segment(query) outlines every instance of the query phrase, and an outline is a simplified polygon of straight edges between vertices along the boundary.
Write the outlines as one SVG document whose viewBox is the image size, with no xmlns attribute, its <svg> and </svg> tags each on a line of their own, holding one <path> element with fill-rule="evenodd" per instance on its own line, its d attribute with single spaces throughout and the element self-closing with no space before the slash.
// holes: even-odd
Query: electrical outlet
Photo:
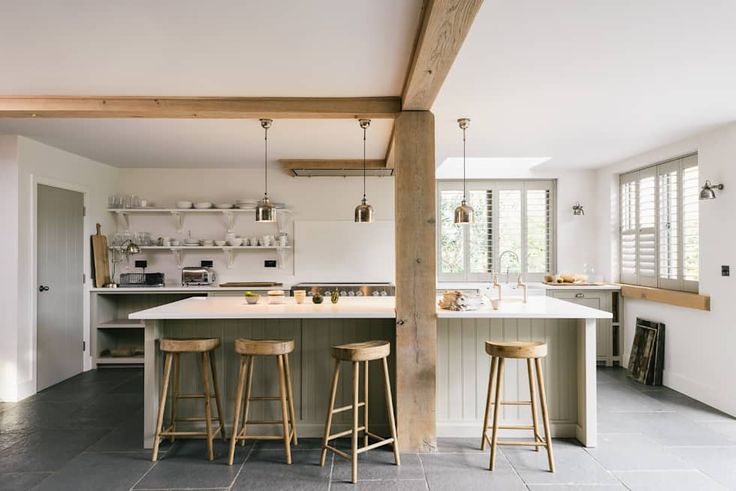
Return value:
<svg viewBox="0 0 736 491">
<path fill-rule="evenodd" d="M 730 275 L 730 266 L 728 265 L 722 265 L 721 268 L 721 275 L 725 277 L 731 276 Z"/>
<path fill-rule="evenodd" d="M 275 260 L 265 260 L 264 263 L 264 267 L 267 268 L 276 268 L 277 266 L 277 261 Z"/>
</svg>

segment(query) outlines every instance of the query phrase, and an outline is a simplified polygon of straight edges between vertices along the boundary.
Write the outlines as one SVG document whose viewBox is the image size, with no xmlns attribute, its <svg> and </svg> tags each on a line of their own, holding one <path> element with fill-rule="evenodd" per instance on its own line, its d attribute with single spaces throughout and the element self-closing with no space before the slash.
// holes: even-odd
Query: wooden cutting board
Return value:
<svg viewBox="0 0 736 491">
<path fill-rule="evenodd" d="M 94 279 L 95 287 L 101 287 L 110 282 L 110 276 L 107 237 L 101 234 L 101 226 L 98 222 L 96 225 L 96 234 L 91 236 L 93 277 Z"/>
</svg>

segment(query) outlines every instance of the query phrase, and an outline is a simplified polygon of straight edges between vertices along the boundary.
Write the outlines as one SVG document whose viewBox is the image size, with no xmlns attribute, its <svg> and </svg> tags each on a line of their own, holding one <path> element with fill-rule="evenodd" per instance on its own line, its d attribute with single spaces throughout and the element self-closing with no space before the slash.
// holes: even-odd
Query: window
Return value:
<svg viewBox="0 0 736 491">
<path fill-rule="evenodd" d="M 450 181 L 439 181 L 438 186 L 439 227 L 438 242 L 438 276 L 440 281 L 489 281 L 494 271 L 504 274 L 508 271 L 513 273 L 524 272 L 527 281 L 542 281 L 544 274 L 554 271 L 553 230 L 555 181 L 471 181 L 467 183 L 467 200 L 475 211 L 474 223 L 469 225 L 454 225 L 454 210 L 463 198 L 462 182 Z M 503 260 L 499 264 L 499 257 L 503 253 Z"/>
<path fill-rule="evenodd" d="M 698 291 L 699 239 L 698 208 L 699 182 L 698 177 L 697 155 L 691 155 L 620 175 L 620 276 L 623 283 L 678 290 Z"/>
</svg>

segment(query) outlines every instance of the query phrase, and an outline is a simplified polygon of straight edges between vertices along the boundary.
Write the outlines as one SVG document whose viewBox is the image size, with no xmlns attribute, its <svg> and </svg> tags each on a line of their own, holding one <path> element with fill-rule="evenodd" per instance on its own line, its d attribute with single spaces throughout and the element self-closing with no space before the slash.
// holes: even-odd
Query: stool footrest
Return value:
<svg viewBox="0 0 736 491">
<path fill-rule="evenodd" d="M 388 438 L 362 447 L 357 450 L 358 454 L 380 447 L 384 445 L 390 444 L 394 442 L 394 438 Z"/>
<path fill-rule="evenodd" d="M 280 401 L 280 396 L 251 396 L 248 401 Z"/>
<path fill-rule="evenodd" d="M 244 429 L 241 429 L 240 434 L 234 437 L 237 441 L 244 440 L 261 440 L 265 441 L 278 440 L 280 441 L 284 440 L 284 435 L 243 435 Z M 293 439 L 294 433 L 294 428 L 291 428 L 289 432 L 288 438 L 289 440 Z"/>
<path fill-rule="evenodd" d="M 543 441 L 526 441 L 504 440 L 497 440 L 496 443 L 497 445 L 518 446 L 547 446 L 547 442 Z"/>
<path fill-rule="evenodd" d="M 159 435 L 160 437 L 183 436 L 208 436 L 207 431 L 172 431 L 173 426 L 169 426 L 165 431 L 161 431 Z M 216 435 L 223 430 L 222 425 L 217 425 L 219 426 L 212 431 L 212 436 Z"/>
<path fill-rule="evenodd" d="M 207 396 L 204 394 L 179 394 L 175 396 L 178 399 L 203 399 Z M 215 398 L 215 394 L 210 394 L 210 399 Z"/>
<path fill-rule="evenodd" d="M 514 406 L 523 405 L 531 405 L 531 401 L 514 400 L 512 401 L 502 401 L 501 400 L 500 405 L 510 405 Z M 491 406 L 495 406 L 495 402 L 491 400 Z"/>
<path fill-rule="evenodd" d="M 347 405 L 332 410 L 333 415 L 334 414 L 343 412 L 348 411 L 353 409 L 353 405 Z M 357 404 L 359 408 L 365 406 L 365 402 L 361 402 Z"/>
<path fill-rule="evenodd" d="M 176 418 L 175 422 L 202 422 L 206 421 L 206 417 L 184 417 L 180 418 Z M 213 415 L 211 419 L 218 419 L 217 415 Z"/>
<path fill-rule="evenodd" d="M 340 450 L 330 445 L 325 445 L 325 448 L 346 459 L 347 460 L 351 460 L 351 456 L 347 453 Z"/>
<path fill-rule="evenodd" d="M 283 425 L 283 420 L 279 419 L 277 420 L 250 420 L 246 421 L 246 425 L 252 425 L 250 424 L 261 425 Z"/>
<path fill-rule="evenodd" d="M 534 426 L 532 425 L 498 425 L 498 429 L 522 430 L 534 430 Z M 492 426 L 488 426 L 485 431 L 489 431 L 493 428 Z"/>
<path fill-rule="evenodd" d="M 352 429 L 345 431 L 328 436 L 328 441 L 329 441 L 346 436 L 350 435 L 354 432 L 353 431 Z M 359 426 L 356 431 L 358 432 L 363 431 L 365 430 L 365 426 Z"/>
</svg>

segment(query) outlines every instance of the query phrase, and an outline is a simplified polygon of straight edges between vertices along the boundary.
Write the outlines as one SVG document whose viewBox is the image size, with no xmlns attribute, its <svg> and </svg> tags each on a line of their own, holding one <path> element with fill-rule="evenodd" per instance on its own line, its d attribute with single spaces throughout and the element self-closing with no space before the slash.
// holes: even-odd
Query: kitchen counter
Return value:
<svg viewBox="0 0 736 491">
<path fill-rule="evenodd" d="M 125 294 L 148 293 L 194 293 L 227 292 L 261 291 L 272 290 L 281 290 L 288 291 L 292 285 L 285 285 L 280 286 L 264 287 L 265 286 L 251 287 L 232 287 L 210 286 L 184 286 L 176 285 L 160 287 L 129 287 L 107 288 L 91 288 L 89 292 L 104 294 Z"/>
<path fill-rule="evenodd" d="M 520 297 L 509 297 L 500 301 L 498 310 L 494 310 L 486 302 L 479 310 L 459 311 L 451 311 L 438 308 L 437 317 L 450 319 L 467 318 L 509 318 L 532 319 L 609 319 L 613 317 L 611 313 L 551 297 L 543 296 L 529 296 L 526 304 Z"/>
<path fill-rule="evenodd" d="M 601 290 L 617 291 L 621 289 L 621 285 L 608 283 L 598 284 L 548 284 L 541 282 L 528 282 L 527 286 L 529 290 Z M 437 283 L 437 290 L 486 290 L 491 288 L 491 281 L 486 282 L 441 282 Z M 500 279 L 502 286 L 515 287 L 516 285 L 515 281 L 511 281 L 506 283 Z"/>
<path fill-rule="evenodd" d="M 301 304 L 297 304 L 293 297 L 287 297 L 284 304 L 269 305 L 265 297 L 256 305 L 247 304 L 245 298 L 238 296 L 220 296 L 216 297 L 193 297 L 134 313 L 129 315 L 130 319 L 150 320 L 217 319 L 322 319 L 331 318 L 354 319 L 395 319 L 395 297 L 341 298 L 337 304 L 332 304 L 329 297 L 325 297 L 323 304 L 314 304 L 309 297 Z"/>
</svg>

